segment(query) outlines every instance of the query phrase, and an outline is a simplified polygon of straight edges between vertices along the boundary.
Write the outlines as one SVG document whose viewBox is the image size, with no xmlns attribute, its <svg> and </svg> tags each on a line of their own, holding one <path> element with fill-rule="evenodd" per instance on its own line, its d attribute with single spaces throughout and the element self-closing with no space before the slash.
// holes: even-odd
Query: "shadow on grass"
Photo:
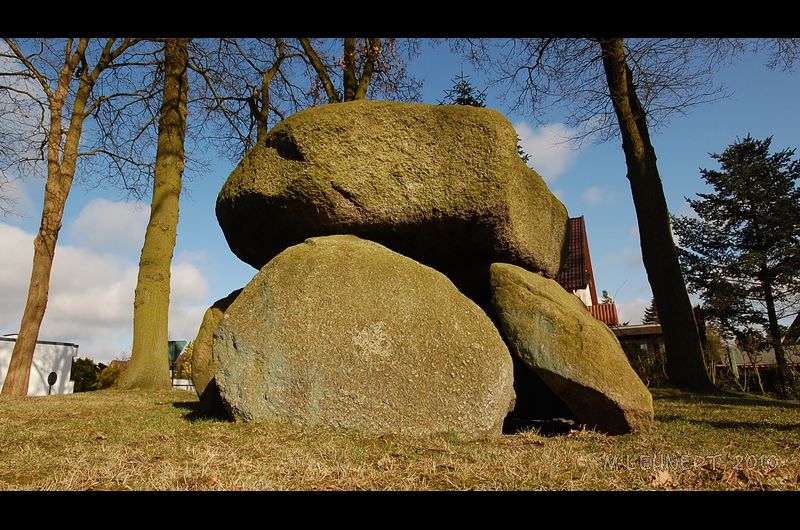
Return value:
<svg viewBox="0 0 800 530">
<path fill-rule="evenodd" d="M 557 418 L 549 420 L 533 419 L 526 419 L 511 417 L 507 417 L 503 426 L 502 432 L 509 435 L 518 434 L 525 431 L 532 430 L 536 430 L 540 436 L 551 437 L 565 435 L 571 431 L 578 428 L 577 424 L 574 421 Z"/>
<path fill-rule="evenodd" d="M 722 390 L 712 391 L 704 393 L 691 393 L 669 388 L 662 388 L 660 389 L 654 389 L 653 395 L 656 400 L 670 401 L 675 402 L 683 402 L 687 404 L 695 404 L 699 401 L 704 404 L 733 406 L 758 407 L 800 408 L 800 402 L 793 400 L 782 400 L 773 398 L 756 396 L 728 391 Z"/>
<path fill-rule="evenodd" d="M 208 411 L 204 409 L 203 404 L 199 401 L 179 401 L 173 403 L 173 407 L 189 411 L 182 416 L 186 421 L 191 422 L 205 420 L 229 422 L 229 418 L 217 411 Z"/>
<path fill-rule="evenodd" d="M 667 415 L 658 414 L 657 419 L 661 422 L 686 422 L 694 425 L 711 427 L 716 429 L 735 430 L 765 431 L 773 429 L 779 431 L 793 431 L 800 430 L 800 423 L 787 423 L 779 424 L 773 423 L 738 421 L 722 421 L 704 420 L 688 419 L 683 416 L 665 414 Z"/>
</svg>

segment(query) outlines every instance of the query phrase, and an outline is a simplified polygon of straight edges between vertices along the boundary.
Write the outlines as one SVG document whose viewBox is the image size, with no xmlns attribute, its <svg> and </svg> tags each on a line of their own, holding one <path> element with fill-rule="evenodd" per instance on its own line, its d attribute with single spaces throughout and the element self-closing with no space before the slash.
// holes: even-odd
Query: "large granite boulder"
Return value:
<svg viewBox="0 0 800 530">
<path fill-rule="evenodd" d="M 225 311 L 243 290 L 239 288 L 223 298 L 216 301 L 205 313 L 193 344 L 192 365 L 191 376 L 193 385 L 199 397 L 202 411 L 207 414 L 215 414 L 223 411 L 214 379 L 216 368 L 212 355 L 212 337 Z"/>
<path fill-rule="evenodd" d="M 342 235 L 312 238 L 279 254 L 260 270 L 225 312 L 213 338 L 213 356 L 217 366 L 215 380 L 225 407 L 234 419 L 248 421 L 281 419 L 300 424 L 351 428 L 373 433 L 404 433 L 418 436 L 452 431 L 465 440 L 500 434 L 503 421 L 514 402 L 512 359 L 495 325 L 477 305 L 460 293 L 444 275 L 371 241 Z"/>
<path fill-rule="evenodd" d="M 652 396 L 631 367 L 617 339 L 605 324 L 593 318 L 579 299 L 566 291 L 556 282 L 513 265 L 497 263 L 491 265 L 492 301 L 505 336 L 513 352 L 521 358 L 570 409 L 579 421 L 591 427 L 613 434 L 650 429 L 653 420 Z"/>
<path fill-rule="evenodd" d="M 516 151 L 517 135 L 510 123 L 496 111 L 468 106 L 446 106 L 365 100 L 314 107 L 292 115 L 271 129 L 266 141 L 253 148 L 230 175 L 217 198 L 216 215 L 232 251 L 241 259 L 258 269 L 281 251 L 312 236 L 351 234 L 372 240 L 445 273 L 463 291 L 484 291 L 488 302 L 488 266 L 495 261 L 509 262 L 555 277 L 560 267 L 567 229 L 567 211 L 538 174 L 526 166 Z"/>
</svg>

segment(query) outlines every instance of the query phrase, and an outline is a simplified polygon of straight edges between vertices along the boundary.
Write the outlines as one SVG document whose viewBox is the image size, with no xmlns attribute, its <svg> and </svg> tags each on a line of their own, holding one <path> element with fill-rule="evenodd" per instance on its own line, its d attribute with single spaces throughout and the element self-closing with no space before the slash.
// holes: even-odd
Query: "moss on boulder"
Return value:
<svg viewBox="0 0 800 530">
<path fill-rule="evenodd" d="M 346 233 L 372 240 L 447 274 L 463 291 L 485 291 L 488 299 L 488 266 L 495 261 L 514 263 L 553 277 L 559 272 L 567 228 L 567 211 L 561 202 L 550 192 L 542 178 L 521 160 L 516 149 L 516 131 L 499 112 L 482 108 L 362 100 L 310 108 L 291 116 L 271 129 L 266 141 L 253 148 L 230 175 L 217 198 L 216 215 L 232 251 L 241 259 L 258 269 L 281 251 L 310 237 Z"/>
</svg>

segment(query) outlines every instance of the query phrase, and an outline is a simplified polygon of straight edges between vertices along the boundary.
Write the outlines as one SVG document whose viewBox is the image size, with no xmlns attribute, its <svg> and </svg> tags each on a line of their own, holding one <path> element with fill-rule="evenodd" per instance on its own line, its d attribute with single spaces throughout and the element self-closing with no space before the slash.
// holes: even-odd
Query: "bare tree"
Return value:
<svg viewBox="0 0 800 530">
<path fill-rule="evenodd" d="M 133 344 L 130 362 L 118 383 L 119 388 L 170 388 L 168 357 L 168 319 L 170 288 L 170 268 L 176 240 L 182 175 L 185 167 L 184 143 L 187 125 L 189 38 L 166 39 L 163 66 L 163 95 L 160 111 L 157 149 L 150 217 L 141 254 L 134 305 Z"/>
<path fill-rule="evenodd" d="M 772 39 L 763 39 L 754 41 L 754 51 L 766 51 L 768 58 L 767 66 L 771 69 L 781 68 L 784 71 L 791 71 L 795 62 L 800 56 L 800 38 L 776 38 Z"/>
<path fill-rule="evenodd" d="M 313 41 L 307 37 L 298 40 L 304 51 L 306 60 L 316 73 L 319 91 L 312 92 L 313 103 L 317 104 L 323 91 L 329 103 L 344 102 L 367 98 L 368 94 L 379 95 L 387 98 L 414 101 L 419 100 L 421 83 L 407 73 L 407 62 L 417 56 L 418 44 L 415 40 L 368 38 L 361 39 L 351 38 L 342 38 L 341 55 L 336 52 L 337 41 Z M 338 83 L 342 88 L 336 89 Z"/>
<path fill-rule="evenodd" d="M 516 94 L 512 108 L 529 111 L 538 121 L 545 111 L 557 107 L 567 110 L 567 125 L 578 131 L 574 139 L 579 142 L 588 138 L 610 139 L 621 135 L 640 232 L 643 260 L 660 314 L 665 343 L 669 379 L 675 385 L 702 390 L 711 386 L 704 364 L 697 327 L 678 263 L 677 253 L 671 235 L 668 210 L 656 164 L 656 156 L 649 137 L 649 126 L 662 124 L 672 113 L 717 96 L 718 92 L 709 88 L 714 62 L 698 65 L 686 51 L 693 49 L 681 40 L 651 39 L 626 43 L 621 39 L 543 39 L 512 39 L 499 42 L 473 41 L 458 44 L 476 64 L 492 68 L 495 73 L 494 84 L 503 84 L 510 94 Z"/>
<path fill-rule="evenodd" d="M 199 118 L 207 122 L 203 126 L 207 138 L 232 161 L 236 161 L 259 140 L 263 140 L 272 125 L 303 108 L 326 102 L 338 102 L 351 99 L 363 99 L 369 94 L 404 100 L 418 100 L 420 83 L 408 74 L 406 62 L 416 57 L 418 44 L 415 40 L 379 39 L 346 39 L 346 54 L 343 41 L 284 38 L 224 38 L 195 40 L 191 49 L 190 68 L 197 77 L 198 93 L 196 103 L 201 105 L 206 113 Z M 337 53 L 337 45 L 342 49 L 341 55 Z"/>
<path fill-rule="evenodd" d="M 219 39 L 195 41 L 191 49 L 190 68 L 197 77 L 198 93 L 197 102 L 206 112 L 209 127 L 204 128 L 213 143 L 233 161 L 237 161 L 258 141 L 263 140 L 272 124 L 309 105 L 309 90 L 301 85 L 308 70 L 301 47 L 293 39 L 247 39 L 223 38 Z"/>
<path fill-rule="evenodd" d="M 656 163 L 656 154 L 650 139 L 650 130 L 664 125 L 673 115 L 686 113 L 690 107 L 726 96 L 724 89 L 714 83 L 714 75 L 721 67 L 752 48 L 768 49 L 771 67 L 791 67 L 800 47 L 798 38 L 753 42 L 734 39 L 576 39 L 539 38 L 493 40 L 483 39 L 454 41 L 451 46 L 491 75 L 493 85 L 503 87 L 513 109 L 525 111 L 541 122 L 546 112 L 557 109 L 566 112 L 566 124 L 576 131 L 573 141 L 621 139 L 640 232 L 643 261 L 660 314 L 668 361 L 669 378 L 674 385 L 696 389 L 708 388 L 712 385 L 703 366 L 702 349 L 671 233 L 668 209 Z"/>
<path fill-rule="evenodd" d="M 668 360 L 667 367 L 670 383 L 693 389 L 704 389 L 712 386 L 704 365 L 699 333 L 678 260 L 678 255 L 670 228 L 669 213 L 656 163 L 655 151 L 650 141 L 646 112 L 638 98 L 632 71 L 627 60 L 622 39 L 600 39 L 603 65 L 612 102 L 619 126 L 638 223 L 644 264 L 657 306 L 661 308 L 660 317 Z"/>
<path fill-rule="evenodd" d="M 164 92 L 161 109 L 151 215 L 143 247 L 134 306 L 134 331 L 131 363 L 119 383 L 120 387 L 160 388 L 169 386 L 166 355 L 169 295 L 169 266 L 174 247 L 182 169 L 177 160 L 184 157 L 182 136 L 178 142 L 176 130 L 199 129 L 231 157 L 237 159 L 258 140 L 263 140 L 272 121 L 315 102 L 313 87 L 305 90 L 300 86 L 302 77 L 310 78 L 313 73 L 300 44 L 295 40 L 276 39 L 218 39 L 196 42 L 179 55 L 186 57 L 188 71 L 183 72 L 185 94 L 181 95 L 169 88 L 170 76 L 177 77 L 176 41 L 168 40 L 162 69 Z M 133 110 L 137 115 L 119 119 L 122 114 L 146 105 L 154 99 L 152 91 L 147 91 L 140 99 L 127 102 L 125 108 L 111 107 L 101 121 L 111 147 L 106 149 L 116 163 L 135 167 L 147 145 L 147 131 L 153 122 L 152 106 L 144 112 Z M 375 68 L 367 65 L 355 89 L 360 94 L 365 94 Z M 197 113 L 194 124 L 187 124 L 186 110 L 189 105 L 200 106 L 205 112 Z M 133 153 L 123 159 L 119 155 L 123 146 L 129 146 Z M 197 85 L 196 94 L 191 99 L 187 85 Z M 189 71 L 194 74 L 194 81 L 189 80 Z M 181 115 L 182 125 L 174 121 Z"/>
<path fill-rule="evenodd" d="M 46 162 L 47 175 L 41 224 L 34 242 L 34 254 L 30 286 L 21 324 L 2 391 L 3 395 L 26 396 L 33 354 L 48 300 L 50 275 L 65 204 L 70 191 L 78 162 L 80 142 L 85 121 L 96 109 L 113 96 L 93 97 L 93 92 L 102 74 L 112 67 L 124 53 L 136 43 L 135 39 L 108 39 L 101 41 L 85 38 L 78 39 L 70 38 L 58 43 L 40 39 L 23 42 L 5 38 L 6 48 L 0 54 L 4 68 L 1 77 L 0 91 L 17 102 L 17 109 L 26 119 L 25 108 L 37 111 L 34 130 L 16 135 L 9 148 L 8 139 L 4 139 L 3 156 L 19 154 L 9 165 L 25 166 Z M 38 140 L 38 146 L 30 144 Z"/>
<path fill-rule="evenodd" d="M 789 70 L 800 55 L 800 39 L 792 38 L 756 40 L 730 39 L 575 39 L 539 38 L 535 39 L 473 40 L 453 41 L 452 47 L 493 76 L 493 84 L 504 87 L 513 109 L 526 111 L 539 121 L 547 111 L 558 109 L 566 112 L 567 124 L 576 130 L 573 141 L 621 139 L 640 233 L 644 266 L 661 314 L 670 380 L 678 386 L 699 389 L 709 387 L 711 383 L 703 367 L 700 341 L 671 235 L 667 205 L 656 163 L 656 154 L 650 139 L 650 130 L 663 126 L 675 114 L 683 114 L 696 105 L 725 97 L 725 90 L 714 83 L 714 74 L 723 66 L 751 50 L 767 53 L 769 67 Z"/>
<path fill-rule="evenodd" d="M 120 43 L 112 39 L 97 53 L 91 39 L 67 40 L 63 51 L 47 40 L 29 41 L 21 48 L 7 38 L 8 50 L 2 50 L 0 116 L 0 132 L 8 132 L 0 143 L 0 155 L 5 167 L 35 166 L 46 158 L 49 175 L 40 237 L 37 237 L 32 288 L 17 346 L 30 352 L 27 359 L 16 354 L 12 372 L 27 363 L 27 370 L 21 377 L 27 381 L 33 351 L 46 304 L 49 275 L 64 204 L 80 159 L 87 174 L 105 175 L 94 184 L 108 183 L 140 198 L 152 184 L 154 196 L 150 225 L 169 226 L 177 215 L 177 191 L 171 183 L 165 197 L 157 174 L 159 161 L 174 156 L 166 165 L 177 168 L 176 156 L 186 156 L 173 140 L 162 156 L 162 127 L 154 134 L 156 121 L 164 125 L 164 108 L 157 108 L 167 75 L 164 65 L 156 57 L 161 48 L 150 41 L 126 39 Z M 179 105 L 206 105 L 194 123 L 183 121 L 187 136 L 199 132 L 237 157 L 266 134 L 272 119 L 282 119 L 290 113 L 320 101 L 320 71 L 313 66 L 300 39 L 217 39 L 192 47 L 191 70 L 202 80 L 198 94 L 184 97 Z M 418 97 L 418 83 L 407 75 L 402 56 L 414 54 L 414 43 L 368 39 L 360 42 L 348 39 L 347 98 L 364 98 L 369 90 L 408 98 Z M 169 265 L 159 273 L 144 271 L 159 261 L 168 263 L 175 243 L 153 237 L 149 228 L 143 249 L 134 313 L 141 315 L 162 315 L 146 325 L 134 324 L 134 351 L 156 351 L 162 347 L 140 347 L 143 330 L 166 328 L 166 303 L 150 303 L 141 282 L 160 274 L 165 281 L 168 300 Z M 325 70 L 327 79 L 336 81 L 344 75 L 336 69 L 339 60 L 330 51 L 331 41 L 304 42 L 319 49 L 315 56 Z M 32 118 L 32 126 L 24 129 L 9 124 L 23 116 Z M 81 127 L 87 118 L 93 122 L 91 138 L 81 137 Z M 12 376 L 5 385 L 24 396 L 21 384 Z M 134 371 L 122 381 L 125 386 L 142 386 L 146 383 L 132 383 Z M 72 106 L 70 126 L 60 122 Z M 155 165 L 151 154 L 157 142 L 160 146 Z M 30 322 L 35 322 L 35 334 L 28 331 Z M 148 367 L 147 372 L 168 372 Z M 357 80 L 350 74 L 359 67 Z M 118 57 L 126 53 L 124 64 Z M 155 219 L 163 214 L 171 219 Z"/>
</svg>

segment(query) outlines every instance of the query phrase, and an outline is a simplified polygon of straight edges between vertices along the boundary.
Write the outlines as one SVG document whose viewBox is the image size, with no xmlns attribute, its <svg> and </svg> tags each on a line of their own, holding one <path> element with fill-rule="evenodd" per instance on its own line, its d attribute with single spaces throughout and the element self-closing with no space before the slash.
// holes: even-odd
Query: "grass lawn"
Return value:
<svg viewBox="0 0 800 530">
<path fill-rule="evenodd" d="M 797 489 L 800 485 L 800 402 L 782 402 L 745 394 L 694 395 L 673 390 L 653 389 L 657 426 L 652 433 L 611 437 L 589 431 L 573 431 L 567 435 L 546 437 L 533 430 L 480 442 L 462 442 L 450 435 L 426 438 L 399 436 L 371 436 L 343 430 L 303 429 L 279 423 L 243 424 L 195 418 L 196 395 L 178 390 L 145 393 L 104 391 L 16 400 L 0 397 L 0 490 L 128 490 L 381 490 L 386 489 L 409 490 L 579 490 L 702 489 L 725 490 Z"/>
</svg>

